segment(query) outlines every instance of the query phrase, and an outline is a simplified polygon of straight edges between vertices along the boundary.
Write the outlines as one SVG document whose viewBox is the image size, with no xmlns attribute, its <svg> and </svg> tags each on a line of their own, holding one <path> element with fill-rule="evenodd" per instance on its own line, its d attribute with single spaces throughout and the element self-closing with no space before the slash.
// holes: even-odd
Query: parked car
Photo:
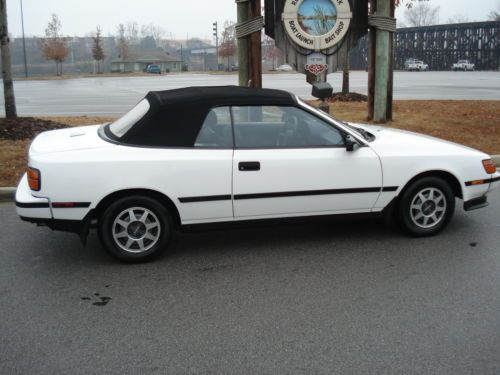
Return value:
<svg viewBox="0 0 500 375">
<path fill-rule="evenodd" d="M 282 71 L 289 72 L 294 70 L 291 66 L 287 64 L 283 64 L 283 65 L 278 66 L 277 71 Z"/>
<path fill-rule="evenodd" d="M 463 199 L 465 211 L 487 206 L 487 192 L 499 187 L 500 175 L 488 154 L 460 145 L 415 133 L 373 125 L 349 124 L 335 119 L 312 107 L 291 93 L 278 90 L 228 86 L 224 87 L 197 87 L 151 92 L 124 116 L 112 123 L 43 132 L 30 145 L 27 173 L 22 177 L 16 192 L 17 211 L 23 220 L 59 230 L 75 231 L 84 241 L 90 229 L 96 227 L 105 249 L 116 258 L 130 262 L 151 259 L 162 251 L 177 228 L 202 224 L 359 213 L 394 215 L 401 226 L 412 236 L 427 236 L 436 234 L 448 224 L 454 212 L 456 198 Z"/>
<path fill-rule="evenodd" d="M 144 70 L 144 72 L 148 73 L 157 74 L 161 74 L 161 71 L 160 66 L 159 66 L 155 64 L 149 64 Z"/>
<path fill-rule="evenodd" d="M 463 71 L 474 71 L 475 69 L 475 65 L 471 63 L 467 60 L 459 60 L 458 62 L 453 64 L 452 69 L 454 71 L 462 70 Z"/>
<path fill-rule="evenodd" d="M 405 70 L 410 71 L 428 71 L 429 69 L 429 65 L 420 60 L 412 59 L 408 59 L 405 63 Z"/>
</svg>

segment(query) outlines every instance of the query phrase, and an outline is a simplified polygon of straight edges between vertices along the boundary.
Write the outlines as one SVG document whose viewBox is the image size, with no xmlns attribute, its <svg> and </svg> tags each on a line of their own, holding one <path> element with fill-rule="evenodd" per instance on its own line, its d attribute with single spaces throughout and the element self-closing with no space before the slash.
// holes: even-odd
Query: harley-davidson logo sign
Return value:
<svg viewBox="0 0 500 375">
<path fill-rule="evenodd" d="M 306 65 L 305 66 L 305 70 L 317 76 L 318 75 L 322 73 L 328 69 L 328 65 L 326 64 L 308 64 Z"/>
</svg>

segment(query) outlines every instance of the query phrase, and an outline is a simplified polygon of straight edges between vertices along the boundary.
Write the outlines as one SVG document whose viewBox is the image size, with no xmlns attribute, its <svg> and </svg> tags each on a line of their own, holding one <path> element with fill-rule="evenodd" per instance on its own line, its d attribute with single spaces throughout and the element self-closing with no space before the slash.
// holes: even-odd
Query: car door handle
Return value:
<svg viewBox="0 0 500 375">
<path fill-rule="evenodd" d="M 239 171 L 256 171 L 260 170 L 260 162 L 253 161 L 249 162 L 240 162 L 238 166 L 239 166 Z"/>
</svg>

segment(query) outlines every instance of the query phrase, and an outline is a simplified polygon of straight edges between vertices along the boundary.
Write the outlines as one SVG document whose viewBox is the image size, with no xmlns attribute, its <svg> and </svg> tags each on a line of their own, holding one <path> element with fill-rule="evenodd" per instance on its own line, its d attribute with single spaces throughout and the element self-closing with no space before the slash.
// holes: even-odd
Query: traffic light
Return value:
<svg viewBox="0 0 500 375">
<path fill-rule="evenodd" d="M 214 30 L 213 34 L 215 38 L 216 37 L 218 36 L 218 25 L 217 21 L 213 23 L 213 32 Z"/>
</svg>

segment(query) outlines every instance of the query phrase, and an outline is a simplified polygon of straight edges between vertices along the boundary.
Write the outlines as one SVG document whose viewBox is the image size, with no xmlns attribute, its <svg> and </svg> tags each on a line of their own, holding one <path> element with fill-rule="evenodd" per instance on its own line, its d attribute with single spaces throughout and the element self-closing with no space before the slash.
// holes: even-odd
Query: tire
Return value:
<svg viewBox="0 0 500 375">
<path fill-rule="evenodd" d="M 399 199 L 395 212 L 397 221 L 406 232 L 416 237 L 432 236 L 444 229 L 451 219 L 453 215 L 455 207 L 455 195 L 449 183 L 438 177 L 424 177 L 415 181 L 405 189 Z"/>
<path fill-rule="evenodd" d="M 99 221 L 99 236 L 104 247 L 109 254 L 119 260 L 130 263 L 142 262 L 152 260 L 164 251 L 171 238 L 173 230 L 173 222 L 171 216 L 166 207 L 150 197 L 137 195 L 119 199 L 111 204 L 104 212 Z"/>
</svg>

